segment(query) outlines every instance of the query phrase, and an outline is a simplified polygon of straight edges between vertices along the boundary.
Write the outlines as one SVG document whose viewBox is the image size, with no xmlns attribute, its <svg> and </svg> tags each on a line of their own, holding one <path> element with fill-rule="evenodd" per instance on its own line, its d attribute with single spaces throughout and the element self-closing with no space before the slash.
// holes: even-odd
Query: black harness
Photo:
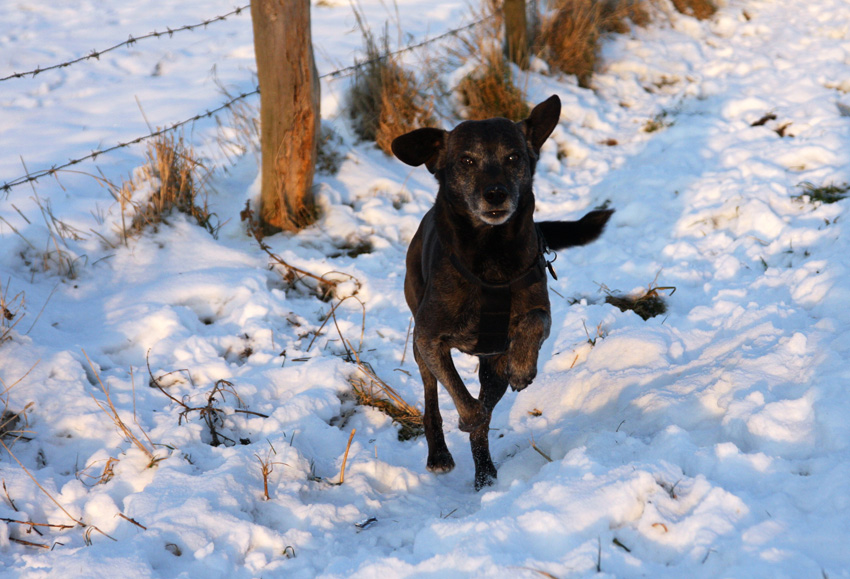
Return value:
<svg viewBox="0 0 850 579">
<path fill-rule="evenodd" d="M 477 355 L 487 356 L 501 354 L 507 350 L 509 342 L 508 334 L 510 318 L 512 293 L 529 287 L 545 278 L 547 267 L 553 278 L 558 279 L 552 264 L 557 256 L 547 245 L 539 228 L 535 224 L 538 240 L 538 254 L 530 267 L 512 281 L 501 283 L 490 283 L 479 278 L 463 265 L 454 253 L 450 253 L 449 260 L 454 267 L 462 276 L 481 290 L 481 307 L 478 332 L 478 339 L 473 352 Z M 547 254 L 551 254 L 553 258 L 547 259 Z"/>
</svg>

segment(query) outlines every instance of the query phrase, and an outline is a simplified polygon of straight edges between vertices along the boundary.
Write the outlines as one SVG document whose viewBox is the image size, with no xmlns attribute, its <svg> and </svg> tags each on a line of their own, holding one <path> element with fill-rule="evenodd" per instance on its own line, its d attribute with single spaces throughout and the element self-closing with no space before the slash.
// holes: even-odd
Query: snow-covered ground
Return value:
<svg viewBox="0 0 850 579">
<path fill-rule="evenodd" d="M 288 287 L 241 225 L 238 211 L 257 194 L 257 161 L 250 153 L 228 164 L 212 119 L 189 125 L 183 135 L 215 169 L 208 200 L 221 225 L 217 239 L 182 215 L 122 246 L 120 207 L 92 174 L 120 183 L 142 164 L 143 146 L 130 147 L 0 194 L 0 285 L 17 323 L 0 350 L 1 401 L 16 413 L 27 407 L 24 439 L 4 438 L 14 456 L 0 448 L 0 573 L 5 577 L 584 577 L 839 577 L 850 577 L 850 284 L 847 201 L 826 205 L 799 198 L 803 181 L 817 185 L 850 182 L 850 121 L 839 106 L 850 88 L 850 4 L 840 0 L 731 0 L 705 23 L 675 13 L 663 3 L 650 27 L 606 40 L 592 92 L 566 77 L 531 74 L 521 80 L 532 104 L 556 92 L 564 103 L 562 122 L 543 151 L 536 184 L 540 219 L 574 218 L 605 202 L 617 210 L 601 240 L 560 254 L 551 286 L 553 330 L 541 353 L 540 375 L 524 393 L 508 395 L 495 410 L 491 445 L 500 476 L 494 487 L 475 493 L 467 441 L 445 392 L 440 396 L 457 469 L 440 477 L 425 471 L 425 439 L 400 442 L 391 420 L 376 410 L 352 405 L 348 377 L 356 374 L 331 323 L 313 340 L 333 304 Z M 0 182 L 58 164 L 214 108 L 226 99 L 218 85 L 234 92 L 254 90 L 251 20 L 246 11 L 204 28 L 146 41 L 56 71 L 0 82 Z M 317 275 L 336 270 L 356 278 L 365 315 L 361 358 L 411 403 L 422 408 L 421 385 L 406 340 L 409 318 L 402 294 L 405 247 L 436 193 L 433 178 L 349 137 L 344 101 L 348 76 L 323 81 L 323 117 L 343 138 L 339 173 L 319 176 L 320 222 L 301 233 L 266 240 L 281 259 Z M 161 3 L 21 0 L 0 5 L 0 76 L 60 63 L 148 32 L 192 24 L 233 10 L 222 0 Z M 470 22 L 466 1 L 358 0 L 373 28 L 403 29 L 402 46 Z M 313 32 L 320 73 L 350 65 L 363 44 L 348 2 L 322 0 L 312 6 Z M 669 312 L 647 321 L 604 303 L 605 289 L 626 293 L 665 285 Z M 224 444 L 215 447 L 199 410 L 189 412 L 149 384 L 148 364 L 174 398 L 191 408 L 203 408 L 217 383 Z M 363 311 L 353 299 L 335 311 L 341 333 L 359 346 Z M 105 390 L 140 445 L 131 443 L 101 408 Z M 475 389 L 475 359 L 457 357 L 458 368 Z M 264 500 L 261 460 L 271 465 L 268 500 Z M 75 277 L 60 274 L 59 252 L 74 264 Z M 337 485 L 349 435 L 355 428 L 342 485 Z M 72 527 L 33 529 L 15 520 Z M 359 245 L 372 250 L 352 258 L 346 250 Z M 414 67 L 422 53 L 404 55 Z"/>
</svg>

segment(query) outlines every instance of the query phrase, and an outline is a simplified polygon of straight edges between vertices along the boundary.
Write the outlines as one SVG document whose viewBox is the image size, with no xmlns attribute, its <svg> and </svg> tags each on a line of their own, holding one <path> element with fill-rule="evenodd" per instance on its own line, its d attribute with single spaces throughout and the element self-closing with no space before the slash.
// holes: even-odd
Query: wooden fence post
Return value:
<svg viewBox="0 0 850 579">
<path fill-rule="evenodd" d="M 508 58 L 522 68 L 527 69 L 529 62 L 529 47 L 527 26 L 526 5 L 526 0 L 504 0 L 503 11 L 505 27 L 506 50 Z"/>
<path fill-rule="evenodd" d="M 312 48 L 310 22 L 310 0 L 252 0 L 251 5 L 255 52 L 260 92 L 261 170 L 261 197 L 260 220 L 266 235 L 281 230 L 296 230 L 312 222 L 315 217 L 312 187 L 320 123 L 320 88 Z"/>
</svg>

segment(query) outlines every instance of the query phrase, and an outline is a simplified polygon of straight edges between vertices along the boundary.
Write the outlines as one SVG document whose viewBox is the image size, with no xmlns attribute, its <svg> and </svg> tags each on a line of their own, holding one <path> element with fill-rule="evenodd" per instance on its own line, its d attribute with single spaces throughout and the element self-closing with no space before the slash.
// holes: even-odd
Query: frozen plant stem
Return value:
<svg viewBox="0 0 850 579">
<path fill-rule="evenodd" d="M 99 408 L 110 417 L 118 429 L 141 451 L 148 457 L 151 465 L 155 464 L 158 460 L 151 449 L 149 449 L 136 437 L 119 416 L 110 396 L 109 391 L 104 385 L 94 367 L 93 363 L 89 358 L 84 349 L 82 351 L 92 370 L 106 398 L 108 409 L 91 393 L 91 396 Z"/>
<path fill-rule="evenodd" d="M 342 463 L 340 475 L 340 479 L 338 484 L 341 485 L 344 483 L 344 477 L 346 465 L 347 460 L 351 444 L 356 431 L 356 429 L 352 429 L 347 444 Z"/>
<path fill-rule="evenodd" d="M 115 541 L 116 540 L 96 527 L 87 525 L 85 523 L 71 515 L 57 500 L 45 489 L 9 448 L 1 438 L 0 440 L 0 444 L 43 493 L 67 516 L 74 522 L 81 527 L 87 528 L 86 534 L 88 535 L 93 530 L 95 530 L 101 534 Z"/>
</svg>

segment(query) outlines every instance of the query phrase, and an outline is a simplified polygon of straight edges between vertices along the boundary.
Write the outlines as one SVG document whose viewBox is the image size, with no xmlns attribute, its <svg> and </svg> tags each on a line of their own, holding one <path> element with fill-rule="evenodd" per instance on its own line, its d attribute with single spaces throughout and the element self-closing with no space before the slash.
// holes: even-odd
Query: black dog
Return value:
<svg viewBox="0 0 850 579">
<path fill-rule="evenodd" d="M 559 121 L 561 106 L 559 97 L 553 96 L 533 109 L 528 119 L 515 123 L 503 118 L 463 122 L 450 132 L 432 128 L 418 129 L 394 139 L 391 150 L 402 162 L 414 166 L 426 165 L 440 183 L 434 207 L 426 213 L 407 251 L 405 297 L 415 319 L 413 349 L 425 389 L 424 427 L 428 446 L 427 468 L 434 472 L 449 472 L 455 465 L 444 438 L 438 402 L 437 380 L 444 385 L 459 412 L 459 429 L 469 433 L 475 468 L 475 488 L 492 484 L 498 474 L 490 456 L 488 434 L 492 410 L 510 385 L 516 391 L 526 388 L 536 376 L 538 351 L 549 333 L 551 320 L 546 275 L 547 251 L 590 243 L 600 235 L 612 211 L 593 211 L 577 222 L 534 222 L 533 176 L 540 149 Z M 479 357 L 480 392 L 477 399 L 470 394 L 452 363 L 451 348 Z"/>
</svg>

